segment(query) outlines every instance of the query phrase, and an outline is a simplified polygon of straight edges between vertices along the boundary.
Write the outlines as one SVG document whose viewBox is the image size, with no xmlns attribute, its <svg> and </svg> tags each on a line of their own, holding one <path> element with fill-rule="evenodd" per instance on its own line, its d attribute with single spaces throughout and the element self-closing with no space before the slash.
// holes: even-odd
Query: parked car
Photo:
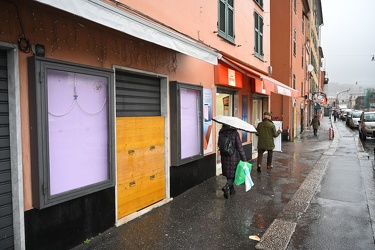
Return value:
<svg viewBox="0 0 375 250">
<path fill-rule="evenodd" d="M 348 125 L 351 128 L 358 128 L 359 126 L 359 122 L 362 112 L 363 111 L 356 110 L 351 113 L 351 116 L 349 120 Z"/>
<path fill-rule="evenodd" d="M 344 112 L 348 109 L 346 108 L 341 108 L 340 111 L 340 115 L 339 116 L 340 120 L 346 121 L 345 120 L 346 112 Z"/>
<path fill-rule="evenodd" d="M 359 138 L 362 140 L 366 140 L 367 137 L 370 137 L 375 138 L 375 112 L 373 111 L 371 112 L 362 112 L 359 122 Z"/>
<path fill-rule="evenodd" d="M 346 110 L 342 110 L 341 120 L 342 119 L 344 121 L 348 120 L 347 119 L 348 113 L 349 115 L 352 110 L 353 109 L 351 109 L 344 109 Z"/>
</svg>

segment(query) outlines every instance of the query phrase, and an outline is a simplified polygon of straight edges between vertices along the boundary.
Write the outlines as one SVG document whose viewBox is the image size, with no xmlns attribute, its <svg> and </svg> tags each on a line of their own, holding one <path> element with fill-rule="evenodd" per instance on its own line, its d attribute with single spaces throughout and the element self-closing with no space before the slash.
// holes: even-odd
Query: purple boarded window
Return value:
<svg viewBox="0 0 375 250">
<path fill-rule="evenodd" d="M 181 157 L 182 159 L 194 156 L 199 154 L 201 149 L 200 147 L 201 133 L 201 127 L 199 118 L 200 102 L 200 90 L 197 90 L 185 88 L 181 88 L 180 94 L 181 96 L 180 112 L 181 116 L 181 129 L 180 133 L 181 137 Z"/>
<path fill-rule="evenodd" d="M 54 195 L 109 180 L 108 161 L 108 104 L 107 95 L 108 89 L 107 78 L 98 76 L 48 69 L 47 74 L 48 102 L 48 137 L 49 160 L 50 194 Z"/>
</svg>

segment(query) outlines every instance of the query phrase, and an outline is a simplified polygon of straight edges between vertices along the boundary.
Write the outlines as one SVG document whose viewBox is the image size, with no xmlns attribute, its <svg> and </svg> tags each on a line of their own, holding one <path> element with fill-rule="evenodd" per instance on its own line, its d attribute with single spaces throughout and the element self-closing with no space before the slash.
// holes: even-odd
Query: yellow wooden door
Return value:
<svg viewBox="0 0 375 250">
<path fill-rule="evenodd" d="M 164 117 L 116 117 L 116 135 L 117 157 L 117 183 L 118 219 L 144 208 L 165 198 L 165 181 L 164 158 Z"/>
</svg>

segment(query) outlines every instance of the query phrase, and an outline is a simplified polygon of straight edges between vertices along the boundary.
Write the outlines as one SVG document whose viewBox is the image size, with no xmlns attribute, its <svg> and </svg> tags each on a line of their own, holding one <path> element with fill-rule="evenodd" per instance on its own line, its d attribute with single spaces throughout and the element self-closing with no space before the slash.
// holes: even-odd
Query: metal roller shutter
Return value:
<svg viewBox="0 0 375 250">
<path fill-rule="evenodd" d="M 116 117 L 126 117 L 149 116 L 161 116 L 160 84 L 160 79 L 153 77 L 143 76 L 129 73 L 125 72 L 117 71 L 116 74 Z"/>
<path fill-rule="evenodd" d="M 9 120 L 9 108 L 8 93 L 7 52 L 4 50 L 0 50 L 0 249 L 12 249 L 14 244 L 13 233 L 13 223 L 12 200 L 11 166 L 10 155 L 10 143 Z"/>
</svg>

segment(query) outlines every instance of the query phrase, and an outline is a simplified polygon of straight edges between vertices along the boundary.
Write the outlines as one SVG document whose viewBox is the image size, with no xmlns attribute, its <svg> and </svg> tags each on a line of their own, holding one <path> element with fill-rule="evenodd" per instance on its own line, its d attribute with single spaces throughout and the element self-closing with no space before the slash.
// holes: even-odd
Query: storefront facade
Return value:
<svg viewBox="0 0 375 250">
<path fill-rule="evenodd" d="M 8 115 L 1 124 L 2 133 L 6 139 L 1 141 L 0 147 L 10 151 L 0 156 L 2 161 L 7 160 L 7 179 L 0 191 L 10 199 L 4 199 L 9 211 L 4 214 L 2 227 L 6 228 L 1 246 L 19 249 L 65 249 L 73 247 L 115 225 L 119 225 L 171 200 L 171 198 L 215 175 L 215 158 L 214 147 L 205 154 L 203 147 L 203 126 L 197 126 L 190 130 L 190 136 L 195 133 L 194 151 L 184 146 L 183 127 L 176 132 L 173 121 L 179 121 L 183 126 L 185 121 L 198 121 L 202 124 L 203 94 L 212 89 L 214 81 L 214 67 L 217 62 L 217 53 L 201 45 L 192 45 L 188 39 L 175 37 L 177 47 L 157 44 L 106 26 L 93 22 L 77 13 L 73 14 L 60 10 L 57 2 L 55 8 L 36 2 L 0 2 L 2 16 L 6 18 L 1 22 L 0 49 L 3 81 L 1 97 L 8 103 Z M 194 99 L 201 109 L 184 110 L 185 105 Z M 86 13 L 95 12 L 90 5 Z M 179 103 L 180 110 L 173 109 Z"/>
<path fill-rule="evenodd" d="M 1 88 L 2 110 L 6 110 L 7 117 L 1 125 L 4 140 L 0 141 L 0 147 L 5 153 L 0 156 L 7 166 L 3 189 L 7 210 L 3 219 L 6 236 L 0 246 L 19 249 L 69 249 L 115 225 L 120 225 L 172 200 L 176 196 L 221 172 L 220 159 L 217 149 L 217 133 L 221 127 L 211 119 L 217 115 L 235 116 L 254 125 L 262 119 L 264 110 L 270 111 L 273 95 L 292 96 L 295 91 L 272 79 L 264 70 L 270 67 L 264 58 L 253 58 L 253 66 L 223 52 L 231 52 L 240 57 L 245 49 L 223 41 L 212 32 L 210 27 L 205 27 L 213 37 L 212 44 L 223 47 L 221 51 L 163 25 L 133 12 L 120 2 L 116 5 L 107 1 L 72 1 L 43 0 L 31 1 L 0 1 L 0 14 L 5 18 L 1 20 L 0 51 L 1 75 L 5 83 Z M 254 135 L 242 131 L 241 138 L 248 159 L 253 159 L 256 148 Z M 267 11 L 269 4 L 267 0 L 262 8 L 256 3 L 246 7 L 259 14 Z M 265 49 L 267 54 L 269 27 L 265 24 Z M 250 34 L 237 37 L 237 42 L 244 42 Z M 209 9 L 217 5 L 210 2 Z"/>
</svg>

